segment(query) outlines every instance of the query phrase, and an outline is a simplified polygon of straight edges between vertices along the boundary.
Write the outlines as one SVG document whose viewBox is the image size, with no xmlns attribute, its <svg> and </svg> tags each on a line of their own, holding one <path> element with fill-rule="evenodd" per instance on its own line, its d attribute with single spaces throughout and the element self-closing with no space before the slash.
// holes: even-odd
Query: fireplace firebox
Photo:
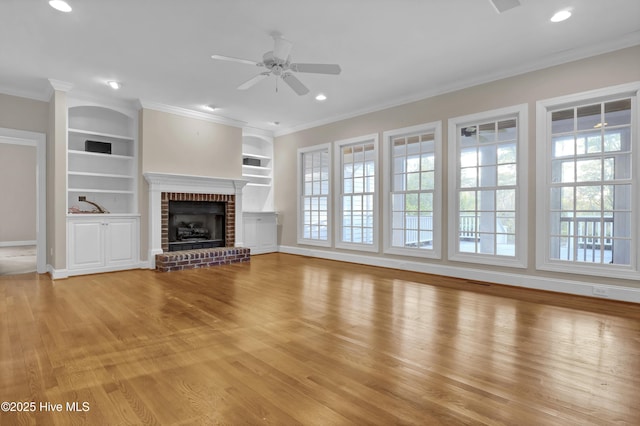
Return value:
<svg viewBox="0 0 640 426">
<path fill-rule="evenodd" d="M 168 229 L 169 251 L 178 251 L 221 247 L 225 247 L 225 215 L 226 207 L 224 202 L 204 201 L 180 201 L 170 200 L 168 207 Z"/>
</svg>

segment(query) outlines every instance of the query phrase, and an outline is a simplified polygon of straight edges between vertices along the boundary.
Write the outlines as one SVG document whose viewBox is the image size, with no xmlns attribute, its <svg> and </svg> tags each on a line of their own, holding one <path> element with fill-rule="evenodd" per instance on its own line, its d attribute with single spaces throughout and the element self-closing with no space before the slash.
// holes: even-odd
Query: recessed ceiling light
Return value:
<svg viewBox="0 0 640 426">
<path fill-rule="evenodd" d="M 327 98 L 327 96 L 322 93 L 319 94 L 314 98 L 318 101 L 325 101 Z"/>
<path fill-rule="evenodd" d="M 217 110 L 218 108 L 216 106 L 210 105 L 204 105 L 203 108 L 204 109 L 207 111 L 212 112 Z"/>
<path fill-rule="evenodd" d="M 71 12 L 72 10 L 71 6 L 66 2 L 62 0 L 49 0 L 49 5 L 55 9 L 62 12 Z"/>
<path fill-rule="evenodd" d="M 561 22 L 567 20 L 572 14 L 570 10 L 562 10 L 557 12 L 550 18 L 551 22 Z"/>
<path fill-rule="evenodd" d="M 112 89 L 116 90 L 120 88 L 122 84 L 117 81 L 108 81 L 107 83 Z"/>
</svg>

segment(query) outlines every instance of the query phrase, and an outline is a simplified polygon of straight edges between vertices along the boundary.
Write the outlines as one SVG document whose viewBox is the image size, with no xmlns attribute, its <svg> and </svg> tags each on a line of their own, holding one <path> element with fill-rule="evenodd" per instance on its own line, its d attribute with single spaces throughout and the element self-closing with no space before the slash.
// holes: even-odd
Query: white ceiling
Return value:
<svg viewBox="0 0 640 426">
<path fill-rule="evenodd" d="M 66 15 L 49 7 L 47 0 L 0 0 L 0 92 L 47 100 L 51 78 L 73 84 L 72 94 L 131 102 L 138 101 L 202 112 L 201 105 L 214 104 L 221 108 L 212 114 L 280 133 L 317 124 L 552 65 L 640 43 L 640 0 L 520 0 L 521 6 L 499 14 L 488 0 L 68 0 L 74 11 Z M 341 75 L 296 74 L 312 91 L 306 96 L 298 96 L 280 80 L 276 93 L 276 77 L 269 77 L 247 91 L 236 90 L 237 86 L 263 70 L 250 65 L 211 60 L 212 53 L 260 61 L 263 54 L 273 48 L 272 32 L 278 32 L 294 43 L 291 54 L 292 62 L 339 63 L 343 69 Z M 572 7 L 574 17 L 563 23 L 552 24 L 548 19 L 556 10 Z M 120 80 L 124 86 L 116 92 L 106 87 L 106 80 Z M 329 97 L 323 104 L 313 98 L 321 91 Z"/>
</svg>

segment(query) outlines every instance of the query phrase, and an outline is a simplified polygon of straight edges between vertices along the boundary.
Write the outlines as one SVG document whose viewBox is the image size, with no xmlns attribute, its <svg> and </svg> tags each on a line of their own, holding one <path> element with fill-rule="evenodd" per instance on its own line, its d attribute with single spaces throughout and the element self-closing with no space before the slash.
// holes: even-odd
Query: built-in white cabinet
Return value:
<svg viewBox="0 0 640 426">
<path fill-rule="evenodd" d="M 138 250 L 139 216 L 121 215 L 78 214 L 67 218 L 68 238 L 68 269 L 69 275 L 73 275 L 121 270 L 137 267 L 139 261 Z"/>
<path fill-rule="evenodd" d="M 135 268 L 139 266 L 139 216 L 137 212 L 137 128 L 136 113 L 132 111 L 124 112 L 96 105 L 85 105 L 72 101 L 68 110 L 67 149 L 67 268 L 69 275 L 85 274 Z"/>
<path fill-rule="evenodd" d="M 277 251 L 277 214 L 274 212 L 250 212 L 244 211 L 243 216 L 244 246 L 251 249 L 251 254 L 262 254 Z"/>
</svg>

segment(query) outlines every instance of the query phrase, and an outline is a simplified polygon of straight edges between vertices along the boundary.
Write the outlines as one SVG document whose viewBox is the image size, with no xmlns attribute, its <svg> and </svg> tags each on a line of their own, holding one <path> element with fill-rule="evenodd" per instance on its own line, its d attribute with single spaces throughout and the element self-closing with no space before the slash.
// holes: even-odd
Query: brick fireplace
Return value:
<svg viewBox="0 0 640 426">
<path fill-rule="evenodd" d="M 218 178 L 198 176 L 147 172 L 143 174 L 149 186 L 149 235 L 148 258 L 152 269 L 156 267 L 156 254 L 168 253 L 169 240 L 168 236 L 169 226 L 168 206 L 170 201 L 208 201 L 225 203 L 225 247 L 243 247 L 242 216 L 242 190 L 248 181 L 241 179 Z"/>
<path fill-rule="evenodd" d="M 166 192 L 162 192 L 161 197 L 161 240 L 163 253 L 169 251 L 170 241 L 169 228 L 169 205 L 171 201 L 190 201 L 210 203 L 224 203 L 224 215 L 225 219 L 224 230 L 224 235 L 225 247 L 235 247 L 235 218 L 236 214 L 235 201 L 235 195 L 229 194 L 184 193 Z"/>
</svg>

